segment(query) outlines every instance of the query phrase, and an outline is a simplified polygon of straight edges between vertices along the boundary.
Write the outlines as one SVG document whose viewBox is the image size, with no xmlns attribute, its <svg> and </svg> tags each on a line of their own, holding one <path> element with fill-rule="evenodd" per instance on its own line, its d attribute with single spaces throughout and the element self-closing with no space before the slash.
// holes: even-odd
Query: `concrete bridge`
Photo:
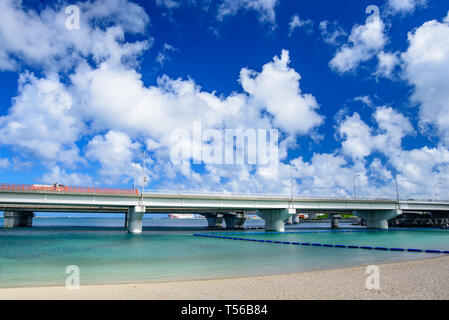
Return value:
<svg viewBox="0 0 449 320">
<path fill-rule="evenodd" d="M 307 199 L 303 198 L 292 198 L 285 196 L 239 195 L 215 194 L 201 194 L 150 193 L 138 194 L 135 189 L 128 192 L 122 191 L 127 189 L 112 189 L 80 188 L 45 189 L 29 187 L 13 188 L 0 185 L 0 211 L 4 211 L 4 227 L 31 226 L 34 212 L 99 212 L 122 213 L 126 215 L 126 225 L 130 233 L 140 233 L 142 229 L 142 222 L 144 214 L 169 212 L 190 213 L 195 212 L 203 215 L 208 218 L 209 226 L 217 225 L 220 219 L 224 219 L 232 227 L 242 227 L 245 220 L 245 213 L 253 212 L 265 220 L 265 231 L 284 231 L 284 221 L 290 218 L 297 218 L 297 213 L 328 213 L 332 218 L 343 213 L 352 213 L 365 220 L 367 228 L 388 228 L 388 220 L 400 215 L 403 211 L 424 212 L 449 212 L 449 202 L 441 202 L 413 200 L 396 201 L 389 199 L 342 199 L 320 198 Z M 119 192 L 110 192 L 105 190 L 122 190 Z"/>
</svg>

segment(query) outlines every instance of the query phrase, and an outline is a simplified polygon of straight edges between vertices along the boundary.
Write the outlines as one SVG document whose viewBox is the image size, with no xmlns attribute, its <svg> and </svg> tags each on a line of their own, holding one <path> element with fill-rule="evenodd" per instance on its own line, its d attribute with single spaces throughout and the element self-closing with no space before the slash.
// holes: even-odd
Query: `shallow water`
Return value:
<svg viewBox="0 0 449 320">
<path fill-rule="evenodd" d="M 288 273 L 346 267 L 425 258 L 438 256 L 434 254 L 309 247 L 194 237 L 192 234 L 201 230 L 205 232 L 206 220 L 191 220 L 145 219 L 145 229 L 141 235 L 129 235 L 123 227 L 123 220 L 116 218 L 109 219 L 85 218 L 70 219 L 64 218 L 35 218 L 34 228 L 12 229 L 0 229 L 0 287 L 40 286 L 45 285 L 64 285 L 67 277 L 66 266 L 75 265 L 80 268 L 81 284 L 148 282 L 236 277 Z M 357 243 L 396 246 L 407 243 L 408 247 L 433 246 L 433 248 L 448 249 L 448 232 L 421 232 L 413 231 L 387 232 L 316 233 L 306 234 L 255 234 L 253 229 L 248 236 L 267 237 L 279 239 L 316 241 L 342 244 Z M 259 226 L 264 224 L 259 220 L 249 220 L 245 226 Z M 302 224 L 300 231 L 314 226 L 313 224 Z M 171 229 L 162 228 L 171 225 Z"/>
<path fill-rule="evenodd" d="M 317 243 L 321 244 L 344 245 L 363 246 L 412 249 L 449 250 L 449 230 L 437 229 L 429 229 L 413 230 L 408 229 L 404 230 L 381 230 L 377 231 L 365 230 L 355 230 L 349 233 L 349 230 L 341 231 L 316 231 L 296 230 L 299 232 L 295 232 L 275 233 L 255 232 L 237 233 L 216 233 L 218 234 L 231 237 L 237 237 L 255 239 L 267 239 L 277 241 Z"/>
</svg>

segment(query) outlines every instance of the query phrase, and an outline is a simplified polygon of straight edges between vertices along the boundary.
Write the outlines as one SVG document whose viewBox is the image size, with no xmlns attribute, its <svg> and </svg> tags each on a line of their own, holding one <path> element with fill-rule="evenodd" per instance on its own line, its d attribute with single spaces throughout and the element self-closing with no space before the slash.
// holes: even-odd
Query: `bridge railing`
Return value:
<svg viewBox="0 0 449 320">
<path fill-rule="evenodd" d="M 58 185 L 18 184 L 0 183 L 0 191 L 40 191 L 61 192 L 84 193 L 115 194 L 134 194 L 132 195 L 140 194 L 140 190 L 136 188 L 120 188 L 98 187 L 88 187 L 70 186 Z M 242 193 L 223 191 L 189 190 L 173 190 L 151 189 L 144 189 L 143 192 L 147 195 L 176 195 L 181 197 L 185 195 L 198 196 L 216 196 L 249 197 L 259 197 L 277 199 L 291 198 L 291 195 L 285 194 L 253 193 Z M 321 199 L 336 200 L 355 200 L 351 197 L 321 196 L 298 194 L 294 194 L 292 198 L 307 200 Z M 398 201 L 394 198 L 366 197 L 357 197 L 357 200 L 366 201 Z M 449 200 L 437 199 L 426 199 L 401 199 L 401 201 L 410 201 L 443 202 L 448 203 Z"/>
<path fill-rule="evenodd" d="M 0 191 L 43 191 L 62 192 L 85 193 L 91 193 L 114 194 L 137 194 L 139 193 L 137 189 L 117 188 L 93 187 L 79 187 L 75 186 L 53 185 L 47 185 L 25 184 L 12 184 L 0 183 Z"/>
<path fill-rule="evenodd" d="M 148 189 L 144 189 L 144 195 L 175 195 L 181 197 L 185 195 L 198 196 L 210 196 L 214 197 L 218 196 L 247 197 L 257 197 L 275 199 L 280 199 L 284 200 L 292 195 L 279 193 L 278 194 L 254 192 L 241 192 L 219 191 L 195 190 L 190 190 Z M 384 197 L 374 196 L 370 197 L 364 196 L 358 196 L 356 200 L 351 196 L 320 195 L 304 194 L 297 193 L 293 194 L 293 199 L 310 200 L 330 200 L 371 201 L 382 201 L 397 202 L 397 197 Z M 443 198 L 435 200 L 424 196 L 421 198 L 401 198 L 399 202 L 408 202 L 412 201 L 419 202 L 425 201 L 426 202 L 433 202 L 437 203 L 440 202 L 449 203 L 449 199 L 443 199 Z"/>
<path fill-rule="evenodd" d="M 269 193 L 245 192 L 215 191 L 197 190 L 174 190 L 152 189 L 144 189 L 144 195 L 177 195 L 181 196 L 185 195 L 200 196 L 218 196 L 247 197 L 255 197 L 277 198 L 282 199 L 289 198 L 292 196 L 289 194 L 284 194 L 280 193 L 276 194 Z M 354 198 L 350 196 L 344 197 L 320 195 L 315 195 L 293 194 L 293 199 L 308 199 L 313 200 L 318 199 L 341 200 L 354 200 Z M 384 201 L 397 201 L 393 198 L 369 197 L 357 197 L 357 200 Z"/>
</svg>

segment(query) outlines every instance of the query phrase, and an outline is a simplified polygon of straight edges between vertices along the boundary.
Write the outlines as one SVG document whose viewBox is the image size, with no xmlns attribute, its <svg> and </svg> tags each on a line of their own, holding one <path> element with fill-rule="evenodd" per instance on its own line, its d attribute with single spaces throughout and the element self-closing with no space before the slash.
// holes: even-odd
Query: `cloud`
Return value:
<svg viewBox="0 0 449 320">
<path fill-rule="evenodd" d="M 43 162 L 46 167 L 56 164 L 72 167 L 86 163 L 77 145 L 82 137 L 89 134 L 89 129 L 84 121 L 82 111 L 78 106 L 79 98 L 74 87 L 67 83 L 72 69 L 76 67 L 97 66 L 106 61 L 111 66 L 129 68 L 136 66 L 136 58 L 150 46 L 150 40 L 136 41 L 129 43 L 124 41 L 125 33 L 145 33 L 145 27 L 149 22 L 149 18 L 141 7 L 124 0 L 98 1 L 80 3 L 81 13 L 81 23 L 80 30 L 68 30 L 65 26 L 66 13 L 61 4 L 53 7 L 44 7 L 39 13 L 22 7 L 22 3 L 7 0 L 0 3 L 0 15 L 4 23 L 0 24 L 0 65 L 5 69 L 20 68 L 23 64 L 44 74 L 40 79 L 28 71 L 20 73 L 18 85 L 18 96 L 14 98 L 7 115 L 0 117 L 0 144 L 13 147 L 16 152 L 21 152 L 23 156 L 32 158 Z"/>
<path fill-rule="evenodd" d="M 439 182 L 443 182 L 439 189 L 446 194 L 449 190 L 449 186 L 445 182 L 449 175 L 449 153 L 448 149 L 441 146 L 431 148 L 425 147 L 409 150 L 405 150 L 392 154 L 389 161 L 399 171 L 398 180 L 402 195 L 408 197 L 433 198 L 434 194 L 433 188 L 435 183 Z"/>
<path fill-rule="evenodd" d="M 311 94 L 302 94 L 299 84 L 300 75 L 288 66 L 290 62 L 288 52 L 283 51 L 281 56 L 264 65 L 261 72 L 246 69 L 242 69 L 239 80 L 244 90 L 240 93 L 235 92 L 226 97 L 203 91 L 193 80 L 171 79 L 166 76 L 159 77 L 157 86 L 144 87 L 139 75 L 135 70 L 112 66 L 106 63 L 95 69 L 85 65 L 78 68 L 71 78 L 72 84 L 70 90 L 77 98 L 77 105 L 81 119 L 90 125 L 90 131 L 99 132 L 106 130 L 118 131 L 133 139 L 144 139 L 154 161 L 151 167 L 153 181 L 164 176 L 163 184 L 169 184 L 169 177 L 183 181 L 190 186 L 215 188 L 219 186 L 223 187 L 222 179 L 229 180 L 226 186 L 230 188 L 236 188 L 236 170 L 240 170 L 241 177 L 250 175 L 251 166 L 234 167 L 226 169 L 219 166 L 207 165 L 201 176 L 195 172 L 190 163 L 184 163 L 180 166 L 173 166 L 170 161 L 169 152 L 174 143 L 169 138 L 174 130 L 183 129 L 192 134 L 193 121 L 200 121 L 204 130 L 210 129 L 237 128 L 245 129 L 278 128 L 288 135 L 305 135 L 322 123 L 323 119 L 316 111 L 318 107 L 316 100 Z M 101 159 L 90 155 L 103 153 L 101 146 L 106 143 L 89 143 L 87 155 L 89 159 Z M 102 176 L 119 179 L 119 171 L 108 170 L 109 164 L 100 161 Z M 127 167 L 126 171 L 130 173 L 129 164 L 134 160 L 131 156 L 118 168 Z M 287 145 L 281 141 L 281 155 L 285 156 Z M 95 152 L 98 147 L 100 151 Z"/>
<path fill-rule="evenodd" d="M 400 63 L 401 62 L 397 52 L 393 53 L 381 51 L 377 54 L 378 62 L 376 73 L 377 76 L 381 76 L 387 78 L 392 79 L 394 74 L 394 70 Z"/>
<path fill-rule="evenodd" d="M 288 51 L 283 50 L 281 57 L 275 57 L 273 61 L 264 65 L 262 72 L 258 73 L 254 71 L 243 68 L 240 74 L 240 81 L 244 90 L 249 94 L 254 103 L 274 115 L 274 124 L 278 127 L 291 134 L 305 134 L 323 122 L 323 118 L 315 112 L 319 107 L 317 101 L 311 94 L 302 94 L 299 84 L 300 76 L 296 71 L 288 67 L 290 60 Z"/>
<path fill-rule="evenodd" d="M 431 199 L 434 195 L 434 183 L 443 182 L 438 186 L 440 199 L 449 191 L 449 185 L 445 182 L 449 177 L 449 151 L 441 146 L 433 148 L 425 147 L 408 150 L 398 149 L 382 152 L 380 157 L 375 157 L 370 161 L 359 159 L 348 160 L 344 155 L 337 152 L 331 153 L 315 153 L 309 162 L 300 157 L 293 160 L 294 170 L 294 178 L 299 182 L 295 187 L 295 192 L 303 196 L 353 197 L 354 176 L 357 176 L 356 185 L 358 197 L 375 198 L 374 197 L 396 199 L 395 176 L 397 176 L 399 192 L 401 199 Z M 284 185 L 289 186 L 286 171 L 283 176 Z M 287 193 L 287 188 L 280 189 Z"/>
<path fill-rule="evenodd" d="M 65 171 L 80 165 L 91 169 L 97 180 L 112 184 L 129 180 L 136 159 L 137 149 L 141 146 L 147 146 L 153 159 L 148 177 L 160 179 L 162 184 L 175 180 L 181 181 L 184 176 L 187 185 L 191 187 L 207 186 L 211 188 L 222 187 L 221 181 L 226 181 L 227 188 L 242 188 L 234 179 L 236 170 L 217 170 L 211 166 L 205 166 L 203 175 L 197 173 L 189 162 L 176 167 L 170 163 L 169 151 L 173 144 L 169 138 L 174 129 L 184 129 L 191 132 L 193 121 L 201 121 L 204 129 L 242 128 L 267 129 L 276 127 L 284 132 L 280 154 L 284 158 L 293 135 L 305 135 L 322 123 L 323 119 L 317 112 L 318 104 L 313 95 L 302 93 L 299 85 L 300 75 L 290 65 L 288 50 L 264 65 L 261 73 L 243 68 L 239 80 L 243 88 L 243 92 L 234 92 L 227 96 L 218 96 L 213 92 L 204 91 L 191 79 L 172 79 L 164 75 L 158 78 L 157 85 L 145 86 L 136 68 L 139 57 L 148 47 L 142 41 L 126 42 L 126 34 L 120 25 L 94 30 L 91 25 L 86 25 L 87 33 L 95 39 L 84 53 L 81 47 L 72 52 L 79 58 L 69 69 L 57 67 L 64 76 L 63 82 L 54 70 L 54 66 L 46 65 L 45 59 L 57 59 L 53 56 L 42 55 L 35 59 L 24 58 L 16 61 L 32 65 L 39 61 L 46 72 L 40 79 L 31 73 L 22 73 L 19 84 L 19 92 L 7 114 L 0 119 L 0 142 L 42 162 L 43 166 L 58 168 L 43 176 L 47 182 L 51 180 L 78 182 L 89 181 L 89 176 Z M 251 177 L 252 166 L 242 166 L 239 177 Z M 214 170 L 224 175 L 215 180 L 208 178 Z M 37 25 L 45 25 L 41 18 L 30 11 Z M 117 155 L 113 150 L 121 150 Z M 214 180 L 217 184 L 211 185 Z"/>
<path fill-rule="evenodd" d="M 208 10 L 212 1 L 213 0 L 156 0 L 156 4 L 161 7 L 164 7 L 170 10 L 175 9 L 177 9 L 184 5 L 199 6 L 204 10 Z"/>
<path fill-rule="evenodd" d="M 279 2 L 279 0 L 221 0 L 213 2 L 212 0 L 156 0 L 156 4 L 161 7 L 167 8 L 170 11 L 178 9 L 187 6 L 195 6 L 205 11 L 210 11 L 212 4 L 214 9 L 217 13 L 215 18 L 219 21 L 223 21 L 228 16 L 233 16 L 243 11 L 254 11 L 258 16 L 259 22 L 275 25 L 276 19 L 275 8 Z"/>
<path fill-rule="evenodd" d="M 150 18 L 142 7 L 128 0 L 95 0 L 82 3 L 79 4 L 82 13 L 85 17 L 85 23 L 95 21 L 95 26 L 103 30 L 107 29 L 108 26 L 113 25 L 119 25 L 125 33 L 140 34 L 144 34 L 147 27 L 150 22 Z"/>
<path fill-rule="evenodd" d="M 294 166 L 294 177 L 301 179 L 300 190 L 296 191 L 302 195 L 307 196 L 311 196 L 324 195 L 338 197 L 347 197 L 351 195 L 352 180 L 355 173 L 361 171 L 349 165 L 347 160 L 342 155 L 326 153 L 321 154 L 315 153 L 309 163 L 304 161 L 302 157 L 293 160 L 292 162 Z"/>
<path fill-rule="evenodd" d="M 373 115 L 374 120 L 377 124 L 379 133 L 377 135 L 372 132 L 372 129 L 365 124 L 357 113 L 350 117 L 348 117 L 339 125 L 339 132 L 345 139 L 343 143 L 343 149 L 348 154 L 359 158 L 369 155 L 375 149 L 383 151 L 400 149 L 402 138 L 415 132 L 409 120 L 399 113 L 390 107 L 377 107 Z"/>
<path fill-rule="evenodd" d="M 417 7 L 421 7 L 426 5 L 428 1 L 426 0 L 388 0 L 387 5 L 387 10 L 392 14 L 403 14 L 412 13 Z"/>
<path fill-rule="evenodd" d="M 359 96 L 354 98 L 354 101 L 359 101 L 363 103 L 364 104 L 369 107 L 373 107 L 375 105 L 370 97 L 371 96 L 366 95 L 364 96 Z"/>
<path fill-rule="evenodd" d="M 169 9 L 177 8 L 181 6 L 181 3 L 175 0 L 156 0 L 156 4 L 159 6 L 161 6 L 165 7 Z"/>
<path fill-rule="evenodd" d="M 301 20 L 299 16 L 297 15 L 293 15 L 295 16 L 292 16 L 290 21 L 289 24 L 289 36 L 290 38 L 294 31 L 294 30 L 298 28 L 305 28 L 307 32 L 307 33 L 312 32 L 313 32 L 313 28 L 312 30 L 314 24 L 312 20 L 308 19 L 309 20 Z"/>
<path fill-rule="evenodd" d="M 404 62 L 403 70 L 405 78 L 414 88 L 411 100 L 418 104 L 420 109 L 419 115 L 420 123 L 425 130 L 426 127 L 435 128 L 437 133 L 447 145 L 449 142 L 449 75 L 447 71 L 449 68 L 449 26 L 448 16 L 442 23 L 436 20 L 428 21 L 408 34 L 409 45 L 406 52 L 401 55 Z"/>
<path fill-rule="evenodd" d="M 65 27 L 67 16 L 65 12 L 65 6 L 58 4 L 54 8 L 47 6 L 39 14 L 35 11 L 23 9 L 22 2 L 10 0 L 0 2 L 0 18 L 2 22 L 0 26 L 0 67 L 4 70 L 13 70 L 18 68 L 21 63 L 51 70 L 56 72 L 69 69 L 83 58 L 93 58 L 98 61 L 106 59 L 115 54 L 115 58 L 121 59 L 127 56 L 129 58 L 147 48 L 152 43 L 149 39 L 129 45 L 119 43 L 123 38 L 125 33 L 145 33 L 145 27 L 149 22 L 149 17 L 141 7 L 126 0 L 99 0 L 91 2 L 80 3 L 80 30 L 70 30 Z"/>
<path fill-rule="evenodd" d="M 99 162 L 101 166 L 99 173 L 108 184 L 116 184 L 125 177 L 133 177 L 136 165 L 133 163 L 140 148 L 140 144 L 132 141 L 129 136 L 121 132 L 111 130 L 104 135 L 105 136 L 98 135 L 94 137 L 88 142 L 85 154 L 88 159 Z"/>
<path fill-rule="evenodd" d="M 321 34 L 321 36 L 323 39 L 327 44 L 335 46 L 339 44 L 339 38 L 347 36 L 346 32 L 340 27 L 339 27 L 337 22 L 336 21 L 332 22 L 331 22 L 327 20 L 320 22 L 319 26 Z"/>
<path fill-rule="evenodd" d="M 194 79 L 172 78 L 162 74 L 154 85 L 145 85 L 139 70 L 139 60 L 152 43 L 144 31 L 150 20 L 138 5 L 129 6 L 127 1 L 111 2 L 114 9 L 101 7 L 102 1 L 86 2 L 89 14 L 83 18 L 81 32 L 75 36 L 57 28 L 61 10 L 45 9 L 39 14 L 4 1 L 1 6 L 17 20 L 6 23 L 16 25 L 18 34 L 25 32 L 27 19 L 46 43 L 10 39 L 0 42 L 0 64 L 3 68 L 36 69 L 34 73 L 21 71 L 17 94 L 6 115 L 0 118 L 0 143 L 21 154 L 21 159 L 33 159 L 33 163 L 50 169 L 41 178 L 46 183 L 57 182 L 74 185 L 111 184 L 129 184 L 133 179 L 135 169 L 140 176 L 142 148 L 147 151 L 145 175 L 150 178 L 151 187 L 184 190 L 235 192 L 261 192 L 290 194 L 290 167 L 286 162 L 288 152 L 297 147 L 297 137 L 314 137 L 325 118 L 319 113 L 319 103 L 312 93 L 304 93 L 300 82 L 301 74 L 290 66 L 289 52 L 285 50 L 258 69 L 241 68 L 239 79 L 242 88 L 225 96 L 202 89 Z M 402 197 L 427 197 L 432 192 L 435 179 L 449 179 L 449 153 L 444 144 L 407 150 L 403 149 L 403 139 L 416 133 L 407 117 L 390 107 L 376 107 L 369 124 L 357 113 L 338 116 L 336 132 L 342 147 L 333 152 L 315 153 L 310 159 L 300 156 L 292 160 L 296 194 L 353 197 L 353 177 L 358 174 L 357 185 L 359 196 L 395 197 L 393 177 L 397 174 Z M 171 133 L 178 128 L 191 133 L 194 121 L 200 121 L 204 129 L 264 129 L 276 128 L 280 130 L 278 171 L 271 175 L 263 174 L 270 170 L 259 165 L 221 165 L 182 163 L 176 166 L 170 161 Z M 413 99 L 421 104 L 421 115 L 427 115 L 427 123 L 438 124 L 436 114 L 444 118 L 448 101 L 446 47 L 448 17 L 445 22 L 431 21 L 409 34 L 409 49 L 402 55 L 405 77 L 414 87 Z M 385 25 L 378 19 L 353 28 L 348 42 L 336 53 L 335 71 L 354 70 L 362 63 L 377 56 L 379 76 L 394 75 L 398 54 L 383 50 L 386 42 Z M 335 45 L 345 35 L 340 27 L 326 23 L 319 24 L 324 40 Z M 273 14 L 259 12 L 264 21 L 271 23 L 276 2 L 266 2 L 267 13 L 272 3 Z M 258 10 L 254 2 L 237 2 L 237 10 Z M 11 168 L 12 160 L 0 159 L 0 166 Z M 375 107 L 366 96 L 357 99 Z M 70 57 L 62 62 L 59 57 L 68 52 Z M 442 120 L 439 131 L 444 134 L 445 124 Z M 346 57 L 336 57 L 345 50 L 349 53 Z M 102 17 L 95 28 L 95 15 Z M 449 191 L 449 187 L 441 186 L 442 191 Z M 139 22 L 133 27 L 131 18 Z M 2 32 L 10 29 L 0 26 Z"/>
<path fill-rule="evenodd" d="M 361 160 L 376 151 L 384 153 L 394 152 L 401 149 L 401 143 L 403 138 L 408 135 L 414 134 L 414 130 L 409 120 L 392 108 L 383 106 L 376 108 L 373 117 L 377 125 L 379 134 L 375 134 L 372 129 L 361 119 L 359 113 L 354 113 L 352 116 L 348 116 L 339 123 L 338 130 L 339 136 L 343 138 L 342 147 L 343 153 L 351 158 Z"/>
<path fill-rule="evenodd" d="M 224 19 L 224 17 L 230 15 L 234 15 L 241 10 L 246 10 L 244 11 L 253 10 L 258 13 L 260 22 L 265 23 L 275 24 L 276 17 L 275 12 L 275 8 L 278 4 L 278 0 L 224 0 L 218 7 L 218 13 L 217 17 L 220 21 Z"/>
<path fill-rule="evenodd" d="M 299 194 L 312 196 L 323 195 L 341 197 L 353 197 L 353 178 L 358 175 L 356 187 L 358 196 L 367 197 L 395 198 L 396 194 L 394 178 L 397 174 L 400 198 L 417 198 L 424 199 L 433 198 L 433 187 L 436 182 L 443 182 L 439 187 L 439 194 L 446 194 L 449 190 L 449 184 L 444 183 L 449 176 L 449 150 L 441 144 L 433 148 L 426 147 L 405 150 L 402 145 L 403 138 L 415 133 L 410 121 L 391 107 L 377 107 L 373 115 L 374 125 L 370 127 L 361 118 L 357 113 L 340 120 L 336 131 L 342 139 L 342 149 L 331 153 L 315 153 L 309 161 L 305 161 L 301 156 L 293 160 L 294 170 L 294 177 L 301 182 L 295 188 Z M 288 185 L 286 172 L 282 177 L 284 184 Z"/>
<path fill-rule="evenodd" d="M 370 175 L 372 179 L 372 180 L 379 179 L 382 181 L 391 181 L 393 178 L 392 172 L 385 167 L 385 166 L 379 158 L 374 158 L 372 162 L 370 163 L 369 167 Z"/>
<path fill-rule="evenodd" d="M 19 96 L 14 99 L 8 115 L 0 117 L 0 143 L 4 145 L 10 145 L 21 149 L 38 159 L 64 163 L 69 165 L 79 161 L 78 148 L 75 144 L 84 128 L 84 123 L 79 121 L 74 110 L 73 99 L 59 79 L 55 74 L 46 79 L 38 79 L 33 74 L 25 73 L 19 77 Z"/>
<path fill-rule="evenodd" d="M 181 128 L 191 132 L 193 121 L 201 121 L 204 129 L 228 127 L 228 128 L 249 127 L 268 128 L 272 125 L 281 129 L 290 134 L 305 134 L 315 127 L 322 123 L 322 117 L 316 113 L 318 106 L 315 98 L 309 94 L 302 94 L 299 84 L 300 75 L 288 66 L 290 61 L 287 51 L 283 51 L 281 58 L 275 57 L 273 61 L 265 64 L 261 73 L 243 68 L 239 80 L 245 93 L 233 93 L 227 97 L 218 97 L 213 93 L 203 91 L 193 80 L 171 79 L 166 76 L 159 77 L 158 86 L 145 87 L 140 79 L 140 75 L 135 70 L 118 68 L 105 63 L 95 70 L 85 65 L 81 66 L 71 78 L 73 85 L 72 91 L 78 99 L 77 104 L 84 121 L 89 122 L 92 129 L 98 131 L 114 128 L 132 136 L 143 134 L 153 140 L 155 144 L 169 144 L 168 138 L 173 130 Z M 266 112 L 272 115 L 272 123 L 261 113 Z"/>
<path fill-rule="evenodd" d="M 356 25 L 353 27 L 348 39 L 348 43 L 344 44 L 337 52 L 329 64 L 332 69 L 340 73 L 352 72 L 356 70 L 361 63 L 372 59 L 375 55 L 381 51 L 387 42 L 387 37 L 385 34 L 385 26 L 382 20 L 378 17 L 367 19 L 365 25 Z"/>
<path fill-rule="evenodd" d="M 94 185 L 91 177 L 87 174 L 78 173 L 78 172 L 67 173 L 65 169 L 60 168 L 58 165 L 52 168 L 50 172 L 46 173 L 41 177 L 41 182 L 51 184 L 58 183 L 70 186 L 90 186 Z"/>
<path fill-rule="evenodd" d="M 165 62 L 170 60 L 169 52 L 174 52 L 179 50 L 176 48 L 166 43 L 164 43 L 162 50 L 159 52 L 156 58 L 156 62 L 163 66 Z"/>
<path fill-rule="evenodd" d="M 351 116 L 345 118 L 340 125 L 338 130 L 339 134 L 344 140 L 342 144 L 343 153 L 352 157 L 356 159 L 360 159 L 370 155 L 372 151 L 375 147 L 370 127 L 364 123 L 360 118 L 359 113 L 355 113 Z"/>
<path fill-rule="evenodd" d="M 9 169 L 11 165 L 11 163 L 9 159 L 7 158 L 0 158 L 0 169 Z"/>
<path fill-rule="evenodd" d="M 415 133 L 410 121 L 401 114 L 390 107 L 378 107 L 373 115 L 377 127 L 369 127 L 360 117 L 357 113 L 343 120 L 338 129 L 343 139 L 342 144 L 342 153 L 350 157 L 354 163 L 354 167 L 358 166 L 362 176 L 367 178 L 363 193 L 370 196 L 383 193 L 383 198 L 387 194 L 392 195 L 393 174 L 391 169 L 387 169 L 387 163 L 397 174 L 401 197 L 414 198 L 431 198 L 433 194 L 433 184 L 437 181 L 444 181 L 449 175 L 449 150 L 442 145 L 432 148 L 426 147 L 404 150 L 402 146 L 402 141 L 404 137 Z M 387 158 L 385 164 L 378 158 L 374 158 L 371 162 L 367 162 L 367 157 L 376 152 Z M 449 185 L 444 184 L 439 188 L 445 192 L 449 191 Z M 368 168 L 365 164 L 369 164 Z"/>
</svg>

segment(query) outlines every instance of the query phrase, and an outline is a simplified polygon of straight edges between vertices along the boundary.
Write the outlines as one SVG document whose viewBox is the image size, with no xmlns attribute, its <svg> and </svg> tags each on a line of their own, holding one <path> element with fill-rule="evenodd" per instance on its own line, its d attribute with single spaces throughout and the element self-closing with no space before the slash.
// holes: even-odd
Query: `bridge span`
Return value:
<svg viewBox="0 0 449 320">
<path fill-rule="evenodd" d="M 83 188 L 73 187 L 44 188 L 33 185 L 18 185 L 0 184 L 0 211 L 4 211 L 4 227 L 31 226 L 34 212 L 95 212 L 124 213 L 126 217 L 128 231 L 132 233 L 140 233 L 142 229 L 142 221 L 144 214 L 170 212 L 190 213 L 194 212 L 207 216 L 210 227 L 215 225 L 220 217 L 227 219 L 226 222 L 238 226 L 244 225 L 245 213 L 253 212 L 265 220 L 265 231 L 284 231 L 284 221 L 302 212 L 311 212 L 328 213 L 332 216 L 344 213 L 352 213 L 365 220 L 367 228 L 388 228 L 388 220 L 396 217 L 406 211 L 437 212 L 449 212 L 449 201 L 404 200 L 400 201 L 388 199 L 365 199 L 305 198 L 282 196 L 254 195 L 210 194 L 164 193 L 151 192 L 140 194 L 134 189 Z"/>
</svg>

